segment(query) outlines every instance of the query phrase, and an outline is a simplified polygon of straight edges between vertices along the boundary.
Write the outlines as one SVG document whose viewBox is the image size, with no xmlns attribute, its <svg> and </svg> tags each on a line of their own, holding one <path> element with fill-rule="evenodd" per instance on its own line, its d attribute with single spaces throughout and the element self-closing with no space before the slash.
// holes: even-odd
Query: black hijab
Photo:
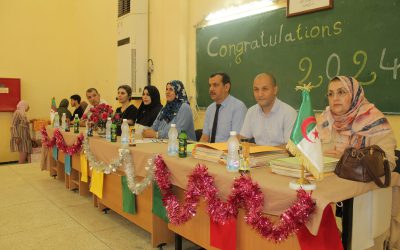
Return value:
<svg viewBox="0 0 400 250">
<path fill-rule="evenodd" d="M 161 109 L 162 109 L 162 105 L 160 99 L 160 95 L 158 89 L 154 86 L 149 85 L 151 86 L 146 86 L 143 91 L 146 90 L 148 91 L 151 99 L 151 103 L 149 105 L 145 105 L 142 100 L 142 102 L 138 110 L 138 114 L 137 116 L 136 123 L 141 124 L 141 125 L 150 127 L 153 123 Z"/>
</svg>

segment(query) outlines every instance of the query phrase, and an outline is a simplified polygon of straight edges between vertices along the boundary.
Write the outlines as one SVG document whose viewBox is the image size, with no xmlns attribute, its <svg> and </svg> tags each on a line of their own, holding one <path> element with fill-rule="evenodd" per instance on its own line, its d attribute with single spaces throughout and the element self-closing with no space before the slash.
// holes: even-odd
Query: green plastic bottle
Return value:
<svg viewBox="0 0 400 250">
<path fill-rule="evenodd" d="M 111 142 L 117 142 L 117 126 L 114 122 L 111 126 Z"/>
<path fill-rule="evenodd" d="M 74 133 L 77 133 L 75 134 L 79 133 L 79 124 L 80 120 L 79 119 L 78 114 L 75 114 L 73 126 L 74 129 Z"/>
<path fill-rule="evenodd" d="M 178 157 L 183 158 L 187 157 L 187 135 L 185 130 L 182 130 L 179 135 L 178 137 L 179 143 Z"/>
</svg>

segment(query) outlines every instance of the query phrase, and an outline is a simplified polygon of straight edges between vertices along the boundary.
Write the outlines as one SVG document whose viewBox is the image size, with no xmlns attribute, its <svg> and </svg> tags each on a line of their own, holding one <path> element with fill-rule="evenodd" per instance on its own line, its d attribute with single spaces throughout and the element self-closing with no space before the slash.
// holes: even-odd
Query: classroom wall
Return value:
<svg viewBox="0 0 400 250">
<path fill-rule="evenodd" d="M 103 0 L 59 0 L 55 1 L 41 0 L 22 0 L 18 1 L 2 0 L 0 4 L 0 28 L 2 36 L 0 40 L 0 76 L 21 78 L 22 86 L 22 97 L 32 105 L 28 114 L 30 118 L 48 118 L 51 97 L 55 96 L 58 104 L 62 98 L 78 93 L 84 98 L 86 89 L 93 86 L 98 88 L 102 98 L 115 106 L 116 84 L 116 34 L 117 1 Z M 183 80 L 195 112 L 196 46 L 195 27 L 209 13 L 219 9 L 252 1 L 253 0 L 149 0 L 149 56 L 154 62 L 154 73 L 151 80 L 159 89 L 164 103 L 165 83 L 170 80 L 178 79 Z M 2 142 L 0 146 L 0 162 L 16 159 L 9 151 L 8 147 L 11 113 L 0 113 L 0 127 Z M 389 116 L 389 120 L 394 128 L 397 139 L 400 143 L 400 116 Z M 199 111 L 195 116 L 195 127 L 201 129 L 205 112 Z M 278 4 L 283 6 L 285 1 L 279 0 Z"/>
</svg>

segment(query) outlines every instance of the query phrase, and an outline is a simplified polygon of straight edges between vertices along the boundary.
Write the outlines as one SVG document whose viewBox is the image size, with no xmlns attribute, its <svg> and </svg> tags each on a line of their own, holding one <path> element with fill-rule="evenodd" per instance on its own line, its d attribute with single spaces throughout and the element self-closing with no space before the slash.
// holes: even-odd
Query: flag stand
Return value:
<svg viewBox="0 0 400 250">
<path fill-rule="evenodd" d="M 289 187 L 294 190 L 297 190 L 301 188 L 304 190 L 308 191 L 309 190 L 315 190 L 316 188 L 316 184 L 312 182 L 311 182 L 305 178 L 305 168 L 303 164 L 301 164 L 301 175 L 299 179 L 298 180 L 294 180 L 289 183 Z"/>
</svg>

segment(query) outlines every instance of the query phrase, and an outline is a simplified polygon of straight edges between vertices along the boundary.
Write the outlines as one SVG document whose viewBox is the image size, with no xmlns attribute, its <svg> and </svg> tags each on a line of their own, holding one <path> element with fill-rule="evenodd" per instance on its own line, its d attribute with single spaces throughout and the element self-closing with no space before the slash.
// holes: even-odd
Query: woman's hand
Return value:
<svg viewBox="0 0 400 250">
<path fill-rule="evenodd" d="M 157 136 L 157 132 L 155 130 L 151 129 L 145 129 L 142 134 L 143 138 L 156 138 Z"/>
</svg>

